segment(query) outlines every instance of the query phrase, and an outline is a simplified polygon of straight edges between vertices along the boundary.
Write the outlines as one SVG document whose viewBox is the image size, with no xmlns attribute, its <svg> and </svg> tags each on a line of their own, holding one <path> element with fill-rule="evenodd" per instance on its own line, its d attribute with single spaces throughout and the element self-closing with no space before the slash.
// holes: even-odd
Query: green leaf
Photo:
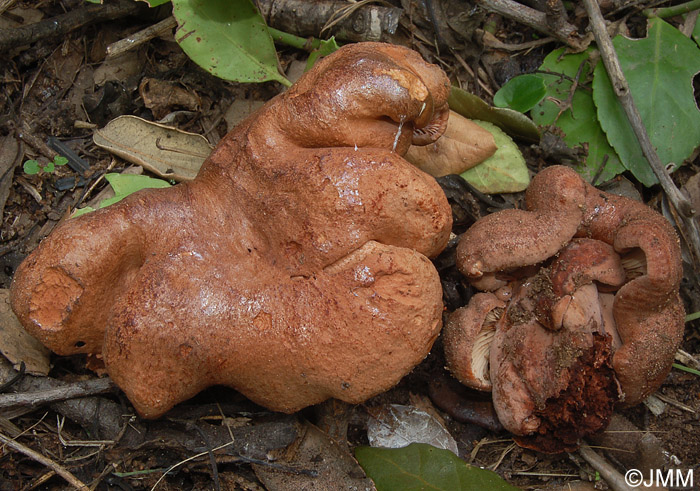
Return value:
<svg viewBox="0 0 700 491">
<path fill-rule="evenodd" d="M 109 173 L 104 176 L 115 191 L 115 196 L 104 200 L 100 204 L 100 208 L 103 208 L 119 201 L 127 196 L 143 189 L 156 188 L 166 188 L 171 186 L 167 181 L 160 179 L 153 178 L 143 175 Z"/>
<path fill-rule="evenodd" d="M 307 71 L 311 69 L 319 58 L 326 56 L 340 49 L 333 35 L 329 40 L 321 40 L 319 48 L 311 52 L 306 64 L 305 71 Z"/>
<path fill-rule="evenodd" d="M 700 51 L 695 43 L 681 34 L 678 30 L 659 18 L 651 18 L 648 24 L 648 34 L 646 38 L 635 40 L 617 36 L 613 41 L 622 69 L 630 87 L 630 91 L 652 142 L 663 165 L 674 163 L 674 170 L 689 157 L 700 142 L 700 112 L 695 102 L 692 82 L 694 75 L 700 72 Z M 608 76 L 602 65 L 595 69 L 593 98 L 598 108 L 598 117 L 610 143 L 616 150 L 625 166 L 647 187 L 658 182 L 641 150 L 637 139 L 613 90 Z"/>
<path fill-rule="evenodd" d="M 223 79 L 240 82 L 259 82 L 274 80 L 289 86 L 289 81 L 278 72 L 278 61 L 274 44 L 263 19 L 250 0 L 173 0 L 173 13 L 178 23 L 175 38 L 187 55 L 200 66 L 214 75 Z"/>
<path fill-rule="evenodd" d="M 673 363 L 672 366 L 677 369 L 690 373 L 694 375 L 700 376 L 700 371 L 697 370 L 678 363 Z"/>
<path fill-rule="evenodd" d="M 530 181 L 528 169 L 524 158 L 518 147 L 512 139 L 498 127 L 492 123 L 475 120 L 475 123 L 491 132 L 498 148 L 494 154 L 486 160 L 461 174 L 464 179 L 481 192 L 489 194 L 518 192 L 526 189 Z"/>
<path fill-rule="evenodd" d="M 506 482 L 493 472 L 469 465 L 449 450 L 439 449 L 428 444 L 414 443 L 409 446 L 397 449 L 365 447 L 356 447 L 355 452 L 356 458 L 368 476 L 373 480 L 378 491 L 389 490 L 411 491 L 416 490 L 443 490 L 448 491 L 471 490 L 508 491 L 517 489 Z"/>
<path fill-rule="evenodd" d="M 32 159 L 33 160 L 28 160 L 24 162 L 23 167 L 24 172 L 27 174 L 31 175 L 38 174 L 40 170 L 40 167 L 37 161 Z"/>
<path fill-rule="evenodd" d="M 579 78 L 580 84 L 587 82 L 591 72 L 590 59 L 593 49 L 577 54 L 563 55 L 565 48 L 560 48 L 548 54 L 539 70 L 550 72 L 552 74 L 542 74 L 548 94 L 531 112 L 533 120 L 540 126 L 547 126 L 555 124 L 563 131 L 565 143 L 572 148 L 585 145 L 587 152 L 586 161 L 575 164 L 575 170 L 590 182 L 594 176 L 599 175 L 598 181 L 607 181 L 626 170 L 615 151 L 610 145 L 598 119 L 591 92 L 580 88 L 575 92 L 571 101 L 571 106 L 562 112 L 559 104 L 563 104 L 569 97 L 573 82 L 582 64 L 583 65 Z M 599 173 L 601 165 L 605 165 L 603 171 Z"/>
<path fill-rule="evenodd" d="M 514 110 L 524 113 L 530 110 L 542 100 L 546 94 L 545 82 L 541 76 L 533 74 L 526 74 L 515 77 L 510 80 L 498 90 L 494 96 L 493 101 L 494 105 L 498 107 L 508 107 Z"/>
<path fill-rule="evenodd" d="M 161 188 L 172 187 L 167 181 L 143 175 L 109 173 L 104 176 L 115 192 L 115 197 L 105 199 L 100 202 L 98 208 L 103 208 L 109 206 L 142 189 Z M 96 210 L 94 208 L 88 206 L 75 210 L 71 216 L 71 219 Z"/>
<path fill-rule="evenodd" d="M 139 1 L 143 1 L 148 4 L 151 8 L 159 6 L 166 3 L 170 2 L 170 0 L 141 0 Z"/>
<path fill-rule="evenodd" d="M 60 155 L 56 155 L 54 158 L 53 163 L 57 166 L 62 166 L 67 164 L 68 163 L 68 159 L 65 157 Z"/>
<path fill-rule="evenodd" d="M 48 162 L 47 165 L 42 168 L 42 171 L 47 173 L 51 173 L 54 172 L 55 168 L 55 166 L 54 162 Z"/>
<path fill-rule="evenodd" d="M 449 107 L 456 112 L 469 119 L 487 121 L 497 125 L 512 137 L 535 143 L 539 142 L 540 134 L 538 129 L 531 119 L 519 112 L 506 108 L 494 108 L 478 97 L 462 89 L 452 86 L 449 100 Z"/>
<path fill-rule="evenodd" d="M 85 206 L 85 207 L 77 209 L 71 214 L 70 218 L 75 218 L 82 215 L 95 211 L 95 209 L 89 206 Z"/>
</svg>

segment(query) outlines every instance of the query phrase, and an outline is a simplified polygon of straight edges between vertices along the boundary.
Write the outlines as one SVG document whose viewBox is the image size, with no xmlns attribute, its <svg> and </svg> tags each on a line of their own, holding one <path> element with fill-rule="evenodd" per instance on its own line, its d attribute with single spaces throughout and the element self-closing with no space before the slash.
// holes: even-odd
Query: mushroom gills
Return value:
<svg viewBox="0 0 700 491">
<path fill-rule="evenodd" d="M 486 384 L 490 383 L 490 349 L 496 330 L 496 325 L 501 318 L 505 309 L 503 308 L 495 308 L 489 311 L 475 340 L 472 350 L 472 370 L 475 376 L 480 379 Z"/>
</svg>

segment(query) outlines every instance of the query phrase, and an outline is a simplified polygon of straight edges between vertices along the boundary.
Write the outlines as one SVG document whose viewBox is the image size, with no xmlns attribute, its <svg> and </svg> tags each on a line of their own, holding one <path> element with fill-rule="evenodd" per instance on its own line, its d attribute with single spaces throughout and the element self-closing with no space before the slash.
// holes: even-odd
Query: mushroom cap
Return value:
<svg viewBox="0 0 700 491">
<path fill-rule="evenodd" d="M 57 227 L 16 271 L 11 290 L 12 307 L 27 330 L 58 353 L 103 353 L 106 370 L 144 417 L 156 417 L 210 385 L 228 385 L 270 409 L 292 412 L 331 397 L 356 403 L 390 388 L 427 355 L 441 327 L 443 305 L 439 275 L 428 258 L 437 255 L 447 244 L 451 228 L 451 209 L 437 182 L 402 158 L 418 129 L 432 141 L 445 129 L 449 81 L 443 71 L 408 49 L 375 42 L 348 45 L 323 59 L 286 92 L 274 98 L 220 141 L 194 180 L 166 189 L 140 191 L 109 207 L 66 221 Z"/>
<path fill-rule="evenodd" d="M 496 331 L 496 326 L 505 308 L 505 303 L 493 294 L 489 293 L 477 293 L 470 300 L 468 305 L 453 312 L 450 316 L 443 332 L 444 347 L 447 367 L 460 382 L 477 390 L 490 391 L 492 386 L 489 371 L 490 346 Z"/>
<path fill-rule="evenodd" d="M 605 414 L 609 400 L 617 400 L 608 370 L 611 365 L 626 405 L 636 404 L 657 389 L 670 369 L 674 354 L 682 338 L 684 311 L 678 293 L 682 270 L 679 241 L 673 228 L 664 217 L 642 203 L 600 191 L 587 183 L 571 169 L 563 166 L 551 166 L 536 175 L 526 193 L 527 210 L 505 210 L 483 217 L 462 235 L 457 250 L 457 263 L 461 272 L 478 288 L 493 289 L 502 284 L 502 277 L 526 266 L 541 265 L 541 273 L 515 284 L 519 292 L 508 303 L 504 322 L 499 324 L 491 348 L 491 378 L 494 402 L 505 427 L 520 435 L 534 431 L 545 416 L 540 412 L 545 401 L 556 398 L 568 384 L 565 368 L 585 356 L 583 371 L 591 375 L 591 386 L 598 384 L 603 390 L 587 393 L 596 399 L 595 407 Z M 628 266 L 632 259 L 643 264 L 633 273 Z M 579 354 L 567 358 L 564 364 L 559 354 Z"/>
</svg>

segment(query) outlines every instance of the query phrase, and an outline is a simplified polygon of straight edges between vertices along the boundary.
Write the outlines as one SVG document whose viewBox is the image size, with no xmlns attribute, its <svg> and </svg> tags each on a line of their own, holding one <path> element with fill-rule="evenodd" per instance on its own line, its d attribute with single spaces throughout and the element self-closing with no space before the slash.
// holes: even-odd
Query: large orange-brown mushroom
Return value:
<svg viewBox="0 0 700 491">
<path fill-rule="evenodd" d="M 605 426 L 612 404 L 636 405 L 658 388 L 669 371 L 683 334 L 684 312 L 679 293 L 682 268 L 678 238 L 667 220 L 640 202 L 596 190 L 569 168 L 554 165 L 537 174 L 526 194 L 527 210 L 507 210 L 484 217 L 462 235 L 457 250 L 457 266 L 478 289 L 494 290 L 510 282 L 514 293 L 495 327 L 489 357 L 494 404 L 504 426 L 517 435 L 533 435 L 534 440 L 519 439 L 521 443 L 552 451 L 571 449 L 579 437 Z M 458 348 L 446 347 L 449 368 L 459 377 L 473 365 L 473 346 L 478 342 L 471 324 L 463 322 L 464 310 L 475 310 L 471 304 L 453 313 L 446 327 L 445 339 L 459 339 Z M 541 267 L 537 274 L 522 279 L 521 268 Z M 476 296 L 476 305 L 484 304 L 485 298 Z"/>
<path fill-rule="evenodd" d="M 444 73 L 408 49 L 377 43 L 362 43 L 341 48 L 226 136 L 208 158 L 195 180 L 169 189 L 141 191 L 112 206 L 62 223 L 18 268 L 12 286 L 12 306 L 26 329 L 57 353 L 102 353 L 107 371 L 144 417 L 155 417 L 207 387 L 216 384 L 230 385 L 269 409 L 291 412 L 332 397 L 356 403 L 389 388 L 426 356 L 441 327 L 442 304 L 440 279 L 429 259 L 445 247 L 451 228 L 451 209 L 436 181 L 401 158 L 411 143 L 429 143 L 439 137 L 447 122 L 449 85 Z"/>
</svg>

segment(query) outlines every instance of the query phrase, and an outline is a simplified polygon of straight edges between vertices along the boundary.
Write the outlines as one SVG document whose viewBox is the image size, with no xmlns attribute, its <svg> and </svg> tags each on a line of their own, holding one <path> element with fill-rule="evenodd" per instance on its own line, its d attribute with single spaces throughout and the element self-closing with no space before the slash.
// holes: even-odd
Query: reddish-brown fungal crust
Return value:
<svg viewBox="0 0 700 491">
<path fill-rule="evenodd" d="M 450 84 L 442 71 L 408 49 L 376 43 L 350 45 L 323 59 L 294 86 L 270 102 L 226 136 L 208 158 L 194 181 L 167 189 L 139 192 L 112 206 L 62 223 L 17 270 L 12 287 L 12 307 L 27 329 L 57 353 L 103 353 L 107 371 L 143 416 L 157 417 L 177 403 L 216 383 L 231 386 L 271 409 L 290 412 L 332 397 L 355 403 L 391 387 L 427 354 L 441 327 L 442 304 L 440 278 L 428 259 L 445 248 L 451 228 L 450 206 L 436 181 L 401 158 L 420 128 L 434 140 L 444 128 Z"/>
<path fill-rule="evenodd" d="M 640 202 L 600 191 L 586 183 L 571 169 L 559 165 L 543 169 L 534 179 L 526 194 L 527 210 L 508 210 L 490 215 L 480 220 L 461 237 L 457 252 L 458 267 L 477 288 L 494 289 L 505 282 L 499 279 L 506 272 L 537 265 L 544 266 L 535 276 L 514 283 L 516 293 L 506 307 L 505 320 L 498 324 L 491 350 L 491 380 L 494 403 L 505 427 L 518 435 L 539 434 L 529 441 L 545 447 L 543 434 L 559 433 L 560 448 L 570 448 L 569 442 L 598 426 L 588 421 L 572 433 L 546 415 L 568 411 L 569 403 L 561 398 L 573 397 L 570 387 L 572 366 L 579 366 L 577 372 L 595 374 L 582 388 L 594 414 L 607 414 L 607 406 L 618 401 L 611 387 L 619 385 L 619 401 L 628 405 L 636 404 L 656 390 L 670 369 L 674 354 L 682 338 L 684 311 L 679 295 L 682 269 L 678 237 L 666 219 Z M 460 373 L 463 360 L 451 359 L 450 370 Z M 606 349 L 593 339 L 606 339 Z M 463 347 L 472 341 L 459 340 Z M 595 356 L 588 355 L 596 344 Z M 596 421 L 605 421 L 607 417 L 597 417 Z M 547 407 L 559 408 L 552 413 Z M 568 425 L 577 419 L 569 418 Z"/>
<path fill-rule="evenodd" d="M 617 389 L 613 372 L 610 362 L 610 339 L 595 334 L 593 346 L 583 353 L 569 371 L 570 379 L 565 389 L 555 397 L 547 400 L 542 409 L 534 411 L 541 423 L 536 431 L 528 435 L 513 437 L 520 446 L 548 453 L 570 452 L 578 448 L 581 438 L 598 432 L 606 427 L 612 415 L 617 395 Z"/>
</svg>

